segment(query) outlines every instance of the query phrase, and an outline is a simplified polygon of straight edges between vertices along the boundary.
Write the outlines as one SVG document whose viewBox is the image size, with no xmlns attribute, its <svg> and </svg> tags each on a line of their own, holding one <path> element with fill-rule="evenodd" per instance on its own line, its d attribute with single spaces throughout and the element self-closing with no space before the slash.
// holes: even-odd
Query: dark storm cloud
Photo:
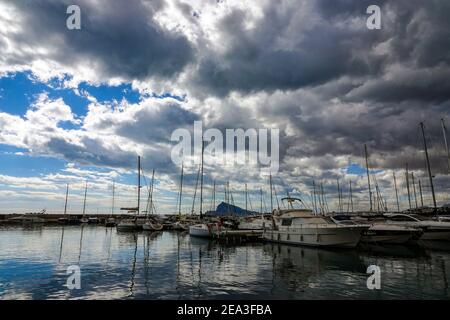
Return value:
<svg viewBox="0 0 450 320">
<path fill-rule="evenodd" d="M 288 4 L 282 1 L 274 1 L 264 9 L 264 18 L 257 21 L 257 25 L 249 29 L 245 27 L 249 13 L 236 9 L 220 21 L 219 28 L 228 40 L 227 49 L 223 54 L 207 54 L 199 59 L 197 72 L 194 76 L 195 83 L 215 94 L 223 96 L 233 90 L 248 93 L 262 91 L 289 90 L 317 86 L 344 77 L 360 79 L 359 83 L 336 94 L 345 95 L 353 89 L 352 98 L 356 95 L 359 100 L 394 101 L 409 99 L 440 101 L 448 100 L 450 89 L 449 71 L 450 51 L 450 4 L 445 1 L 358 1 L 338 0 L 331 3 L 327 1 L 308 1 L 311 5 L 306 8 L 294 3 Z M 374 4 L 380 5 L 382 12 L 382 29 L 373 31 L 366 28 L 367 7 Z M 404 65 L 405 69 L 400 75 L 394 74 L 384 81 L 383 77 L 396 64 Z M 317 20 L 300 17 L 302 10 L 306 10 L 309 15 L 317 15 Z M 376 48 L 384 43 L 385 49 Z M 408 76 L 408 82 L 403 81 Z"/>
<path fill-rule="evenodd" d="M 251 31 L 243 31 L 242 25 L 245 21 L 245 12 L 236 12 L 232 16 L 223 21 L 222 27 L 228 33 L 233 35 L 233 41 L 227 53 L 219 59 L 213 56 L 204 57 L 199 63 L 196 81 L 219 95 L 223 95 L 232 90 L 247 92 L 266 90 L 272 91 L 277 89 L 290 90 L 306 86 L 311 86 L 320 84 L 348 73 L 353 74 L 362 74 L 369 68 L 362 60 L 354 59 L 351 55 L 349 37 L 334 30 L 321 26 L 317 26 L 292 48 L 283 48 L 277 47 L 276 43 L 279 39 L 279 32 L 283 32 L 282 28 L 287 28 L 290 16 L 278 16 L 270 12 L 266 12 L 266 17 L 260 26 Z M 287 24 L 279 26 L 280 20 L 287 20 Z M 296 39 L 287 39 L 291 41 Z"/>
<path fill-rule="evenodd" d="M 188 98 L 199 99 L 191 112 L 176 107 L 165 109 L 156 115 L 145 108 L 138 112 L 133 120 L 128 119 L 115 128 L 115 134 L 143 144 L 157 144 L 168 139 L 173 128 L 191 126 L 193 121 L 202 118 L 208 126 L 224 130 L 228 128 L 258 128 L 271 126 L 280 128 L 281 168 L 291 174 L 299 163 L 282 163 L 285 158 L 313 160 L 302 166 L 318 167 L 335 179 L 329 171 L 337 166 L 335 158 L 346 157 L 360 161 L 363 155 L 363 145 L 368 144 L 373 167 L 403 169 L 407 160 L 412 168 L 423 168 L 422 143 L 418 134 L 418 122 L 425 121 L 434 171 L 445 172 L 445 165 L 439 119 L 450 119 L 450 2 L 445 0 L 375 0 L 353 1 L 349 0 L 273 1 L 263 4 L 257 1 L 251 4 L 261 10 L 262 17 L 255 18 L 252 11 L 230 4 L 217 21 L 207 21 L 205 27 L 195 4 L 178 3 L 173 7 L 192 24 L 189 30 L 199 42 L 190 43 L 185 36 L 164 30 L 153 19 L 154 14 L 166 6 L 164 1 L 105 1 L 101 2 L 73 1 L 82 7 L 82 31 L 68 31 L 65 27 L 67 1 L 14 1 L 24 19 L 24 33 L 14 34 L 14 42 L 33 47 L 41 43 L 49 49 L 48 53 L 21 51 L 7 57 L 12 64 L 40 58 L 56 61 L 63 65 L 75 66 L 89 62 L 105 82 L 115 75 L 129 80 L 171 77 L 184 70 L 189 70 L 173 87 L 178 90 L 187 90 Z M 68 159 L 87 159 L 96 163 L 113 161 L 107 157 L 117 157 L 119 163 L 132 156 L 123 151 L 124 158 L 90 142 L 89 151 L 54 140 L 49 145 L 53 151 L 65 154 Z M 367 7 L 374 4 L 381 6 L 382 30 L 370 30 L 366 28 Z M 170 169 L 166 155 L 148 153 L 152 167 L 161 166 L 162 170 Z M 97 129 L 103 129 L 116 124 L 107 119 Z M 204 101 L 218 97 L 216 104 L 210 107 Z M 210 27 L 216 34 L 208 34 Z M 221 2 L 214 9 L 220 10 Z"/>
<path fill-rule="evenodd" d="M 43 147 L 41 153 L 61 156 L 68 161 L 87 165 L 94 164 L 92 165 L 107 166 L 117 168 L 129 168 L 135 166 L 135 159 L 137 155 L 118 148 L 111 149 L 111 146 L 105 146 L 104 141 L 87 137 L 82 139 L 82 145 L 76 144 L 61 138 L 53 137 Z"/>
<path fill-rule="evenodd" d="M 63 65 L 75 67 L 79 65 L 90 66 L 106 80 L 111 77 L 120 77 L 127 80 L 144 79 L 151 76 L 162 77 L 169 77 L 181 71 L 193 59 L 193 50 L 184 35 L 172 33 L 163 29 L 153 20 L 153 15 L 163 4 L 159 1 L 146 2 L 137 0 L 125 1 L 51 1 L 38 0 L 34 1 L 14 1 L 13 5 L 18 9 L 23 19 L 23 32 L 14 35 L 14 40 L 23 47 L 34 47 L 42 45 L 50 52 L 42 57 L 38 52 L 28 53 L 19 52 L 7 62 L 11 63 L 28 63 L 38 58 L 51 59 Z M 66 29 L 66 8 L 73 3 L 81 7 L 81 30 L 74 31 Z"/>
<path fill-rule="evenodd" d="M 167 103 L 163 105 L 160 105 L 158 109 L 143 108 L 136 112 L 133 119 L 128 121 L 123 121 L 117 125 L 115 131 L 118 135 L 129 138 L 135 141 L 143 143 L 155 143 L 168 142 L 171 136 L 172 132 L 178 128 L 189 128 L 193 126 L 194 121 L 200 120 L 200 116 L 185 109 L 181 108 L 179 104 L 173 103 Z"/>
</svg>

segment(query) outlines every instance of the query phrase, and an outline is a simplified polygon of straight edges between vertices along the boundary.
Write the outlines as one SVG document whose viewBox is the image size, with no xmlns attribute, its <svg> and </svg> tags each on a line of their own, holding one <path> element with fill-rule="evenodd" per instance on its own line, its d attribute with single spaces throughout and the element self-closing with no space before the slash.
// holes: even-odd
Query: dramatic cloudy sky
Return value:
<svg viewBox="0 0 450 320">
<path fill-rule="evenodd" d="M 181 168 L 171 162 L 171 133 L 178 128 L 192 129 L 194 121 L 202 120 L 206 128 L 278 128 L 280 132 L 280 171 L 273 176 L 278 195 L 297 195 L 310 205 L 313 180 L 324 188 L 330 210 L 337 210 L 337 178 L 340 182 L 346 210 L 350 180 L 353 185 L 355 209 L 368 209 L 367 181 L 364 175 L 364 143 L 369 147 L 372 184 L 377 183 L 390 208 L 396 207 L 392 176 L 396 173 L 402 209 L 407 207 L 404 170 L 407 162 L 414 174 L 418 199 L 420 179 L 425 205 L 431 205 L 430 184 L 425 171 L 423 144 L 418 122 L 424 121 L 439 205 L 449 201 L 448 165 L 441 126 L 441 117 L 450 127 L 450 2 L 446 0 L 351 1 L 347 0 L 248 1 L 106 0 L 0 0 L 0 212 L 40 211 L 60 212 L 64 204 L 65 183 L 70 183 L 69 212 L 81 211 L 84 182 L 88 180 L 88 212 L 110 212 L 112 180 L 116 181 L 117 207 L 134 205 L 136 198 L 136 157 L 141 154 L 146 184 L 156 169 L 156 206 L 159 213 L 174 212 Z M 217 201 L 222 200 L 224 183 L 229 180 L 235 203 L 243 205 L 242 189 L 247 182 L 254 210 L 259 208 L 259 188 L 264 188 L 268 207 L 268 179 L 255 168 L 206 166 L 205 175 L 207 209 L 210 205 L 212 180 L 217 180 Z M 186 167 L 184 211 L 190 211 L 197 167 Z M 81 30 L 68 30 L 66 9 L 72 3 L 81 7 Z M 381 30 L 368 30 L 366 8 L 373 4 L 381 6 Z"/>
</svg>

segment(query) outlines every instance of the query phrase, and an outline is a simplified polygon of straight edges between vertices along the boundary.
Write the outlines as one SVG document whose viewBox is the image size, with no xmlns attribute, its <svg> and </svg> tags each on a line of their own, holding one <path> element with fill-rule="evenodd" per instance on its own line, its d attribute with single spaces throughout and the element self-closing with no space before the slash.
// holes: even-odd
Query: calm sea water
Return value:
<svg viewBox="0 0 450 320">
<path fill-rule="evenodd" d="M 98 226 L 74 227 L 0 227 L 0 299 L 405 299 L 449 299 L 448 275 L 450 271 L 450 252 L 403 247 L 384 247 L 376 246 L 355 250 L 327 250 L 271 244 L 248 244 L 236 246 L 224 246 L 207 240 L 191 238 L 186 234 L 171 232 L 147 233 L 118 233 L 115 228 L 106 228 Z M 381 268 L 381 290 L 369 290 L 366 285 L 367 277 L 366 268 L 373 263 Z M 81 272 L 81 289 L 69 290 L 66 285 L 68 266 L 79 265 Z"/>
</svg>

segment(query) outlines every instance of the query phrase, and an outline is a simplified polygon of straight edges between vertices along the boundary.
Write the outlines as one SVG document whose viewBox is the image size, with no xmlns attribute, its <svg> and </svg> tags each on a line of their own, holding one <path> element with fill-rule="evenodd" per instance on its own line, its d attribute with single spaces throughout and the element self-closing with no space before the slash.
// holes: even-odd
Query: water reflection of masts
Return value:
<svg viewBox="0 0 450 320">
<path fill-rule="evenodd" d="M 78 263 L 80 263 L 82 250 L 82 246 L 84 230 L 84 225 L 81 225 L 80 241 L 79 244 L 79 250 Z"/>
<path fill-rule="evenodd" d="M 135 246 L 134 255 L 133 259 L 131 276 L 130 287 L 130 295 L 128 296 L 132 297 L 135 284 L 135 279 L 136 263 L 137 255 L 138 239 L 137 234 L 133 234 L 133 235 L 135 242 Z"/>
<path fill-rule="evenodd" d="M 180 236 L 178 232 L 177 234 L 177 267 L 176 284 L 176 288 L 175 288 L 178 295 L 178 298 L 181 299 L 181 295 L 179 291 L 179 287 L 180 269 Z"/>
<path fill-rule="evenodd" d="M 108 254 L 107 259 L 107 263 L 109 263 L 110 258 L 111 254 L 111 250 L 112 238 L 113 227 L 111 227 L 109 231 L 108 249 L 107 252 Z M 108 228 L 105 229 L 108 230 Z"/>
<path fill-rule="evenodd" d="M 65 228 L 63 224 L 62 229 L 60 241 L 59 260 L 58 258 L 59 263 L 61 263 L 62 253 L 63 246 L 64 236 L 64 230 Z"/>
<path fill-rule="evenodd" d="M 79 250 L 78 263 L 80 263 L 81 258 L 82 246 L 84 230 L 84 226 L 82 223 L 81 227 L 80 238 L 79 246 Z M 82 215 L 83 219 L 85 217 L 86 209 L 87 188 L 88 184 L 87 179 L 85 185 L 84 199 L 83 204 Z"/>
<path fill-rule="evenodd" d="M 60 242 L 59 261 L 58 259 L 59 263 L 61 262 L 62 254 L 63 243 L 64 237 L 64 226 L 63 224 L 62 230 Z M 67 184 L 66 191 L 65 199 L 64 212 L 64 217 L 65 217 L 67 212 L 68 196 L 69 188 L 69 184 Z"/>
<path fill-rule="evenodd" d="M 198 276 L 198 280 L 197 285 L 196 287 L 199 293 L 200 298 L 201 297 L 203 296 L 201 288 L 202 266 L 202 251 L 200 246 L 199 248 L 199 261 Z"/>
<path fill-rule="evenodd" d="M 146 292 L 148 296 L 149 293 L 149 289 L 148 282 L 149 276 L 148 278 L 149 264 L 149 257 L 150 253 L 149 249 L 150 245 L 150 237 L 149 235 L 145 238 L 147 239 L 143 238 L 144 256 L 144 266 L 145 282 L 144 284 L 146 288 Z"/>
</svg>

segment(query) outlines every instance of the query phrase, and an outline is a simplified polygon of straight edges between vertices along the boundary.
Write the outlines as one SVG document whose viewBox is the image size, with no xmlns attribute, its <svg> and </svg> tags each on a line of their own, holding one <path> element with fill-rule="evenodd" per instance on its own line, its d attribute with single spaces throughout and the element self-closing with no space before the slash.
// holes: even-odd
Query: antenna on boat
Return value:
<svg viewBox="0 0 450 320">
<path fill-rule="evenodd" d="M 437 208 L 435 193 L 434 189 L 433 180 L 429 158 L 426 140 L 425 135 L 424 127 L 424 123 L 422 122 L 420 122 L 420 124 L 422 132 L 424 145 L 424 149 L 425 153 L 427 166 L 431 189 L 433 202 L 434 209 L 436 210 Z"/>
</svg>

